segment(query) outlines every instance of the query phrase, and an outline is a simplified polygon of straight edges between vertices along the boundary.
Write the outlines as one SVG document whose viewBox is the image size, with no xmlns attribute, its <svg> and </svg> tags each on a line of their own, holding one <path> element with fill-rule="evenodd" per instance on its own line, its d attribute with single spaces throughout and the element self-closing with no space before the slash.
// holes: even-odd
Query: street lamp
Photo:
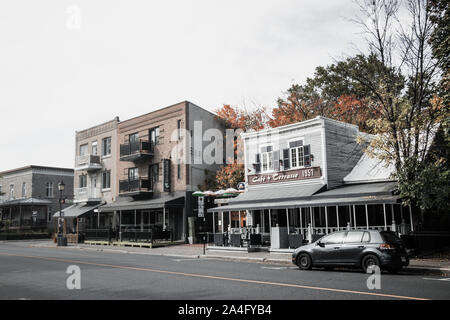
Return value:
<svg viewBox="0 0 450 320">
<path fill-rule="evenodd" d="M 63 181 L 61 181 L 58 185 L 58 189 L 60 192 L 59 202 L 60 206 L 59 216 L 58 231 L 58 238 L 57 245 L 60 246 L 65 246 L 68 244 L 64 241 L 62 227 L 63 222 L 62 217 L 62 210 L 63 192 L 65 188 L 65 185 Z"/>
</svg>

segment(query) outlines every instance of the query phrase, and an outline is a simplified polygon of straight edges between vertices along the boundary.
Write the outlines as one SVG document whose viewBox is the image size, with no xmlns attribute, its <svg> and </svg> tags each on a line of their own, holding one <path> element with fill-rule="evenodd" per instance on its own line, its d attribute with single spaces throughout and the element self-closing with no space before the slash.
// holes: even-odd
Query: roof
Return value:
<svg viewBox="0 0 450 320">
<path fill-rule="evenodd" d="M 320 206 L 355 205 L 391 203 L 397 203 L 399 196 L 393 194 L 396 187 L 396 182 L 383 182 L 379 183 L 352 185 L 347 185 L 331 190 L 311 195 L 310 197 L 300 197 L 296 199 L 277 199 L 273 197 L 269 197 L 263 200 L 248 202 L 230 203 L 229 205 L 208 209 L 208 212 L 247 210 L 277 209 Z"/>
<path fill-rule="evenodd" d="M 73 218 L 78 217 L 88 212 L 97 208 L 103 204 L 101 204 L 89 205 L 85 203 L 77 203 L 62 210 L 63 216 L 65 218 Z M 52 216 L 55 217 L 59 217 L 59 211 Z"/>
<path fill-rule="evenodd" d="M 4 171 L 0 172 L 0 176 L 1 175 L 22 171 L 23 171 L 31 169 L 45 169 L 56 170 L 71 171 L 73 174 L 74 170 L 74 169 L 69 168 L 55 167 L 45 166 L 33 165 L 29 165 L 27 166 L 21 167 Z"/>
<path fill-rule="evenodd" d="M 395 167 L 392 165 L 388 165 L 375 158 L 370 157 L 368 154 L 364 153 L 363 154 L 355 166 L 349 174 L 343 179 L 345 183 L 359 183 L 364 182 L 387 181 L 392 180 L 391 176 L 395 171 Z"/>
<path fill-rule="evenodd" d="M 140 200 L 135 200 L 131 197 L 125 197 L 118 200 L 114 202 L 100 207 L 99 210 L 101 212 L 107 212 L 125 210 L 150 209 L 160 208 L 177 207 L 184 207 L 184 199 L 185 193 L 179 192 L 174 192 L 172 194 L 150 199 Z"/>
<path fill-rule="evenodd" d="M 33 198 L 26 198 L 22 199 L 19 199 L 9 200 L 0 203 L 0 206 L 20 205 L 32 205 L 36 206 L 43 205 L 48 205 L 52 203 L 51 201 L 43 199 Z"/>
</svg>

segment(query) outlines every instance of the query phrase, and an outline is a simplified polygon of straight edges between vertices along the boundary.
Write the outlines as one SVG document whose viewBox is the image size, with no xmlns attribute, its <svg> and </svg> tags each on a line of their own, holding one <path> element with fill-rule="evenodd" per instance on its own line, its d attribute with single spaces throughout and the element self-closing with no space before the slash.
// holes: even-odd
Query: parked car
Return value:
<svg viewBox="0 0 450 320">
<path fill-rule="evenodd" d="M 313 267 L 324 267 L 331 270 L 334 267 L 343 266 L 361 268 L 365 271 L 371 266 L 375 265 L 383 269 L 393 273 L 400 271 L 403 266 L 409 265 L 409 260 L 404 243 L 394 232 L 389 231 L 367 230 L 353 230 L 349 231 L 340 231 L 329 234 L 310 244 L 297 248 L 293 254 L 291 261 L 303 270 L 307 270 Z"/>
</svg>

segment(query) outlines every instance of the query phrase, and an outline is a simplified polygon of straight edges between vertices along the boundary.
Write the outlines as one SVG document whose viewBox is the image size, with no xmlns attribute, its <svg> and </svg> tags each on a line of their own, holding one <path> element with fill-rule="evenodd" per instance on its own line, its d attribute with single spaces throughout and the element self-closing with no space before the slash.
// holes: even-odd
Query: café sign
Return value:
<svg viewBox="0 0 450 320">
<path fill-rule="evenodd" d="M 248 180 L 249 185 L 256 185 L 274 183 L 280 183 L 290 181 L 313 179 L 320 178 L 321 176 L 321 172 L 320 167 L 313 167 L 311 168 L 306 168 L 286 171 L 270 173 L 265 174 L 249 175 Z"/>
</svg>

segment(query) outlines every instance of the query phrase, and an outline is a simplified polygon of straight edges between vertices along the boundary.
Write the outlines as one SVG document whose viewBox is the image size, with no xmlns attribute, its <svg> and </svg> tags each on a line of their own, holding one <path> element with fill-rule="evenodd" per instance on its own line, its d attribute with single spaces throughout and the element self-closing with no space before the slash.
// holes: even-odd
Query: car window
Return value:
<svg viewBox="0 0 450 320">
<path fill-rule="evenodd" d="M 363 233 L 365 232 L 361 231 L 351 231 L 347 233 L 347 237 L 345 239 L 344 243 L 359 243 L 362 241 Z"/>
<path fill-rule="evenodd" d="M 370 233 L 368 232 L 364 232 L 364 233 L 363 237 L 362 242 L 370 242 Z"/>
<path fill-rule="evenodd" d="M 381 231 L 380 233 L 384 241 L 390 243 L 400 243 L 403 241 L 398 237 L 397 237 L 395 233 L 388 231 Z"/>
<path fill-rule="evenodd" d="M 342 243 L 344 238 L 345 232 L 337 232 L 321 238 L 320 242 L 324 244 L 335 244 Z"/>
</svg>

